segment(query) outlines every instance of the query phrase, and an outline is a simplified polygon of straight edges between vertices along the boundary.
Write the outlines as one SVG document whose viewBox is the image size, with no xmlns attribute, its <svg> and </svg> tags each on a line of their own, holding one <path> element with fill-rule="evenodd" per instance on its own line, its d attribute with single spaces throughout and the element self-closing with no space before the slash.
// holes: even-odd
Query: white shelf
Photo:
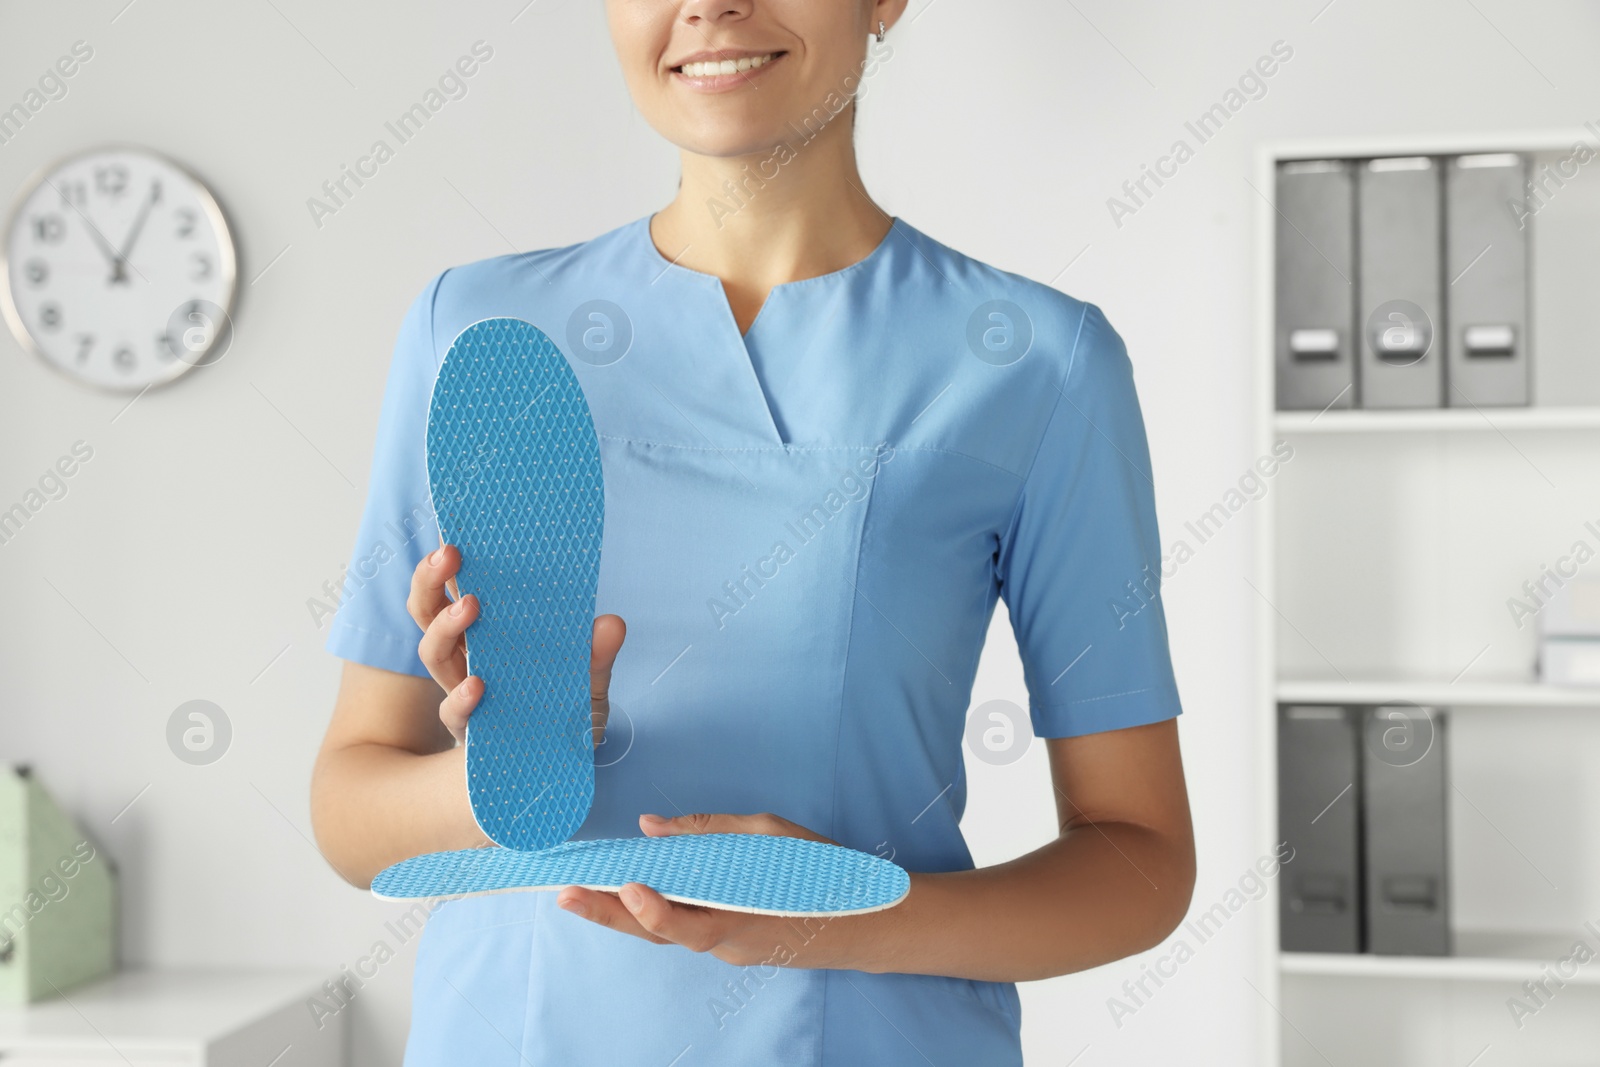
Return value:
<svg viewBox="0 0 1600 1067">
<path fill-rule="evenodd" d="M 1600 688 L 1561 687 L 1529 682 L 1464 682 L 1365 679 L 1353 681 L 1312 679 L 1279 680 L 1276 688 L 1277 702 L 1283 703 L 1365 705 L 1399 702 L 1450 707 L 1589 707 L 1600 708 Z"/>
<path fill-rule="evenodd" d="M 1285 974 L 1306 976 L 1474 981 L 1497 981 L 1517 983 L 1540 977 L 1549 966 L 1568 955 L 1579 936 L 1592 942 L 1592 934 L 1575 932 L 1570 936 L 1458 931 L 1456 937 L 1457 954 L 1449 957 L 1412 957 L 1363 954 L 1281 953 L 1280 970 Z M 1573 976 L 1561 978 L 1570 984 L 1600 986 L 1600 966 L 1579 966 Z"/>
<path fill-rule="evenodd" d="M 310 971 L 181 970 L 126 970 L 32 1004 L 0 1007 L 0 1061 L 34 1064 L 161 1064 L 167 1067 L 263 1067 L 270 1062 L 279 1067 L 336 1067 L 344 1062 L 346 1012 L 332 1012 L 320 1018 L 307 1008 L 313 998 L 328 1001 L 323 982 L 334 975 Z"/>
<path fill-rule="evenodd" d="M 1600 406 L 1575 407 L 1521 407 L 1513 408 L 1381 410 L 1280 411 L 1275 413 L 1273 424 L 1278 433 L 1317 434 L 1404 432 L 1447 432 L 1600 429 Z"/>
<path fill-rule="evenodd" d="M 1512 151 L 1535 153 L 1546 152 L 1567 153 L 1576 142 L 1590 143 L 1594 135 L 1584 128 L 1574 127 L 1492 133 L 1478 132 L 1320 137 L 1312 139 L 1282 139 L 1261 145 L 1259 151 L 1262 157 L 1271 160 L 1350 158 L 1429 154 L 1446 155 Z"/>
</svg>

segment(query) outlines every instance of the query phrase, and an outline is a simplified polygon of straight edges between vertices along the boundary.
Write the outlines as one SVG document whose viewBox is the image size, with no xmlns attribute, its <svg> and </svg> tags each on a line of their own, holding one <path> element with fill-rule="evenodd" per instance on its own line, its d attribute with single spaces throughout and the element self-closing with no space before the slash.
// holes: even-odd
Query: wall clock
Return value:
<svg viewBox="0 0 1600 1067">
<path fill-rule="evenodd" d="M 0 309 L 20 343 L 56 369 L 85 384 L 110 390 L 137 391 L 172 380 L 194 367 L 215 361 L 231 341 L 231 314 L 236 285 L 234 245 L 224 215 L 208 189 L 181 165 L 145 148 L 119 145 L 92 149 L 55 162 L 36 175 L 23 190 L 8 221 L 0 267 Z"/>
</svg>

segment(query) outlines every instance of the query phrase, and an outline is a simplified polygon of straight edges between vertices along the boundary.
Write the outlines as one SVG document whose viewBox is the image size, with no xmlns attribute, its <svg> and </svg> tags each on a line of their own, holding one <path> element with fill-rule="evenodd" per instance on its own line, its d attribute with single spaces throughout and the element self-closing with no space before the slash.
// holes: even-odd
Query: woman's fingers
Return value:
<svg viewBox="0 0 1600 1067">
<path fill-rule="evenodd" d="M 482 680 L 464 689 L 463 682 L 468 681 L 463 633 L 478 616 L 479 605 L 474 597 L 466 597 L 451 601 L 445 589 L 455 589 L 454 579 L 461 562 L 459 551 L 453 546 L 443 545 L 422 559 L 413 572 L 411 587 L 406 604 L 408 613 L 423 631 L 418 647 L 418 656 L 433 678 L 448 693 L 440 705 L 440 719 L 459 740 L 464 736 L 465 718 L 482 694 Z"/>
<path fill-rule="evenodd" d="M 701 908 L 675 905 L 653 889 L 640 883 L 628 883 L 620 888 L 619 899 L 635 921 L 649 936 L 678 944 L 697 952 L 708 952 L 720 943 L 720 920 L 716 915 Z"/>
<path fill-rule="evenodd" d="M 657 837 L 690 834 L 736 833 L 794 837 L 810 840 L 828 842 L 827 838 L 791 821 L 769 813 L 747 815 L 696 813 L 669 818 L 652 814 L 640 815 L 640 828 L 646 836 Z"/>
<path fill-rule="evenodd" d="M 435 616 L 450 603 L 445 584 L 452 580 L 460 566 L 460 554 L 454 546 L 445 545 L 424 557 L 414 570 L 406 605 L 407 610 L 420 629 L 426 631 Z"/>
<path fill-rule="evenodd" d="M 467 675 L 465 648 L 463 634 L 479 614 L 479 606 L 475 596 L 468 594 L 435 615 L 418 645 L 418 655 L 426 668 L 442 688 L 452 691 Z"/>
<path fill-rule="evenodd" d="M 559 892 L 557 902 L 563 909 L 597 924 L 621 933 L 627 933 L 657 944 L 666 944 L 668 939 L 648 932 L 621 902 L 616 894 L 573 886 L 569 886 Z"/>
<path fill-rule="evenodd" d="M 481 678 L 469 676 L 448 692 L 440 704 L 440 721 L 458 741 L 464 740 L 469 716 L 483 695 L 484 684 Z"/>
<path fill-rule="evenodd" d="M 465 632 L 481 613 L 477 598 L 469 593 L 452 601 L 447 590 L 454 593 L 461 560 L 458 549 L 446 544 L 422 559 L 414 570 L 406 608 L 423 633 L 418 645 L 419 658 L 447 695 L 440 705 L 440 719 L 458 740 L 465 735 L 466 719 L 483 694 L 483 681 L 467 675 Z M 621 616 L 608 614 L 595 619 L 591 647 L 591 684 L 592 744 L 601 745 L 610 709 L 608 693 L 613 668 L 627 631 Z"/>
<path fill-rule="evenodd" d="M 632 935 L 657 944 L 676 943 L 697 952 L 706 952 L 718 946 L 721 940 L 720 917 L 716 914 L 703 908 L 674 904 L 642 883 L 626 883 L 617 894 L 576 887 L 567 887 L 560 891 L 557 902 L 563 909 L 612 930 Z"/>
<path fill-rule="evenodd" d="M 608 694 L 614 663 L 625 638 L 626 628 L 624 620 L 615 614 L 597 616 L 594 621 L 591 648 L 591 710 L 593 730 L 592 741 L 596 749 L 601 745 L 610 710 Z"/>
</svg>

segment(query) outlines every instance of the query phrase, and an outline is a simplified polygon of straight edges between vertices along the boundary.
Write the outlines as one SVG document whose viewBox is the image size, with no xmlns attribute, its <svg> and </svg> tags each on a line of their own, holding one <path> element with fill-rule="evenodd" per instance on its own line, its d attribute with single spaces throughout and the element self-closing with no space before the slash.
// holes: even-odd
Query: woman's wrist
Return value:
<svg viewBox="0 0 1600 1067">
<path fill-rule="evenodd" d="M 910 873 L 910 891 L 901 902 L 889 908 L 862 915 L 792 921 L 796 923 L 813 924 L 814 937 L 808 940 L 807 951 L 798 952 L 791 965 L 814 968 L 855 970 L 870 973 L 914 970 L 915 948 L 932 928 L 929 913 L 937 904 L 940 894 L 937 874 Z"/>
</svg>

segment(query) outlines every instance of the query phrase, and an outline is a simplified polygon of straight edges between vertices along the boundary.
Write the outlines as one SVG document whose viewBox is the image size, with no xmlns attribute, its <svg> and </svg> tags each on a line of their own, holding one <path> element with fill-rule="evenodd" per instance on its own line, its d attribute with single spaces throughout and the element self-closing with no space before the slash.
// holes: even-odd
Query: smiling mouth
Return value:
<svg viewBox="0 0 1600 1067">
<path fill-rule="evenodd" d="M 704 78 L 745 73 L 760 69 L 788 53 L 781 50 L 763 55 L 741 57 L 737 59 L 711 60 L 690 62 L 671 68 L 672 72 L 691 78 Z"/>
</svg>

